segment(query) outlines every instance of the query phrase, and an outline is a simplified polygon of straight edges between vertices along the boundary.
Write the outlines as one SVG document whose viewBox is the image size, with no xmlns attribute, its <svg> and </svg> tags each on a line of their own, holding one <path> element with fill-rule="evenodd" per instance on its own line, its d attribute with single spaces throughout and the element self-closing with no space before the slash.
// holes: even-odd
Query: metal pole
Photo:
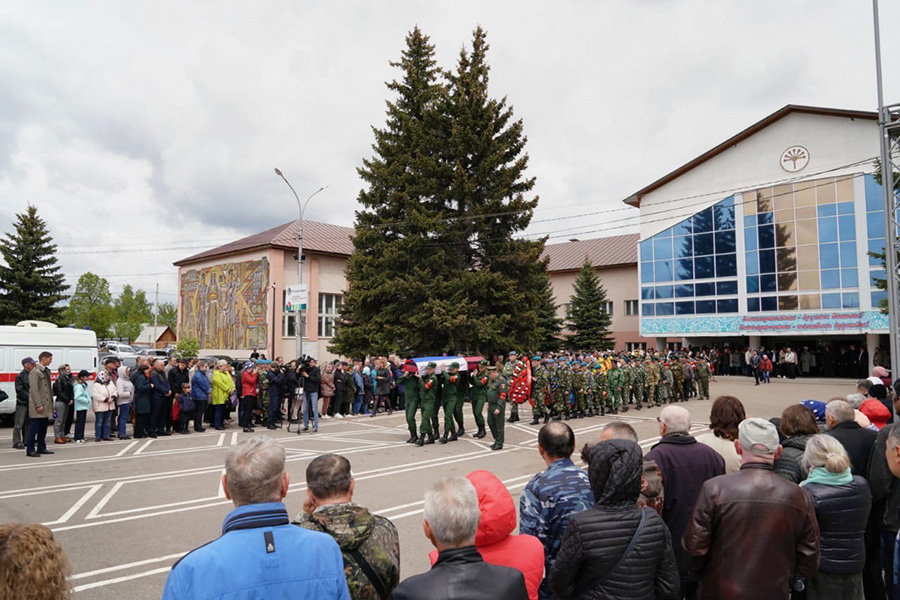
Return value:
<svg viewBox="0 0 900 600">
<path fill-rule="evenodd" d="M 891 137 L 887 126 L 891 121 L 890 111 L 884 105 L 878 0 L 873 0 L 874 33 L 880 141 L 880 153 L 886 241 L 885 250 L 886 275 L 889 317 L 889 331 L 892 368 L 896 376 L 897 371 L 896 366 L 900 364 L 900 337 L 898 337 L 898 307 L 900 307 L 900 282 L 898 282 L 897 259 L 897 228 L 895 222 L 895 209 L 893 195 L 893 172 L 891 160 Z"/>
<path fill-rule="evenodd" d="M 311 194 L 304 203 L 301 204 L 300 198 L 291 184 L 286 178 L 279 168 L 275 168 L 275 172 L 288 186 L 294 195 L 298 205 L 298 253 L 297 257 L 298 265 L 298 284 L 302 285 L 303 279 L 302 269 L 303 247 L 303 217 L 305 209 L 312 197 L 316 195 L 328 187 L 328 185 L 321 187 Z M 297 360 L 303 356 L 303 343 L 304 325 L 302 315 L 302 310 L 298 308 L 295 315 L 296 355 Z"/>
</svg>

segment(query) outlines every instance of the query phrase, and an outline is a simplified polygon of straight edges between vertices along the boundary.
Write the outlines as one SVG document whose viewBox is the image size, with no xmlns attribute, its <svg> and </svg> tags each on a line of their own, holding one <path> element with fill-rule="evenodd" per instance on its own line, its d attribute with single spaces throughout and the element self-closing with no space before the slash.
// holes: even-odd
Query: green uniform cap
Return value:
<svg viewBox="0 0 900 600">
<path fill-rule="evenodd" d="M 489 365 L 489 361 L 487 359 L 483 359 L 479 361 L 479 366 L 487 366 Z"/>
<path fill-rule="evenodd" d="M 454 369 L 459 369 L 460 367 L 459 363 L 454 361 L 455 362 L 450 363 L 449 367 L 451 370 Z"/>
<path fill-rule="evenodd" d="M 437 367 L 437 365 L 434 361 L 427 363 L 426 368 L 432 369 Z"/>
</svg>

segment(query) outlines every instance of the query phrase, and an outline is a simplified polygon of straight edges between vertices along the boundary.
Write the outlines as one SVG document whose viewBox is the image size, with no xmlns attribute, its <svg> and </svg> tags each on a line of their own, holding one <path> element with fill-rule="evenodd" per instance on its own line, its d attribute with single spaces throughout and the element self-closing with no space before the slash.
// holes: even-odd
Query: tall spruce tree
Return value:
<svg viewBox="0 0 900 600">
<path fill-rule="evenodd" d="M 547 352 L 560 350 L 561 344 L 560 335 L 564 320 L 557 316 L 558 307 L 549 278 L 545 272 L 538 291 L 542 302 L 537 306 L 538 318 L 538 323 L 537 327 L 539 340 L 536 350 Z"/>
<path fill-rule="evenodd" d="M 587 257 L 574 283 L 574 293 L 571 299 L 570 319 L 569 326 L 572 332 L 568 341 L 570 348 L 578 350 L 602 350 L 613 349 L 614 341 L 610 334 L 611 316 L 602 308 L 607 300 L 605 289 Z"/>
<path fill-rule="evenodd" d="M 434 47 L 420 29 L 416 28 L 406 36 L 406 47 L 399 62 L 391 62 L 402 71 L 401 79 L 386 84 L 397 97 L 387 103 L 387 117 L 384 129 L 373 128 L 375 156 L 365 160 L 358 172 L 367 186 L 357 196 L 362 209 L 356 213 L 354 248 L 346 269 L 349 284 L 332 348 L 335 352 L 350 356 L 362 356 L 369 353 L 407 352 L 438 349 L 442 344 L 427 308 L 434 292 L 448 276 L 450 267 L 445 261 L 442 249 L 431 244 L 442 225 L 441 207 L 437 198 L 437 185 L 442 167 L 438 160 L 439 138 L 435 104 L 445 92 L 438 79 L 440 72 L 434 58 Z"/>
<path fill-rule="evenodd" d="M 29 205 L 25 212 L 16 215 L 15 231 L 0 241 L 0 253 L 6 265 L 0 264 L 0 324 L 13 324 L 21 320 L 44 320 L 54 322 L 59 320 L 62 310 L 55 305 L 66 298 L 65 293 L 68 288 L 57 262 L 56 248 L 45 222 L 38 215 L 36 207 Z"/>
<path fill-rule="evenodd" d="M 447 261 L 455 267 L 443 295 L 433 303 L 443 317 L 438 327 L 454 349 L 484 353 L 515 348 L 536 348 L 543 340 L 539 326 L 540 308 L 546 304 L 547 261 L 542 259 L 544 240 L 534 241 L 512 237 L 528 228 L 538 197 L 527 198 L 535 183 L 534 177 L 525 177 L 528 160 L 522 120 L 515 120 L 505 98 L 495 99 L 489 93 L 488 45 L 485 31 L 479 26 L 474 32 L 471 50 L 461 49 L 455 71 L 446 76 L 448 92 L 438 105 L 443 129 L 442 160 L 446 167 L 442 174 L 449 179 L 440 185 L 445 214 L 451 219 L 438 241 L 447 244 Z"/>
</svg>

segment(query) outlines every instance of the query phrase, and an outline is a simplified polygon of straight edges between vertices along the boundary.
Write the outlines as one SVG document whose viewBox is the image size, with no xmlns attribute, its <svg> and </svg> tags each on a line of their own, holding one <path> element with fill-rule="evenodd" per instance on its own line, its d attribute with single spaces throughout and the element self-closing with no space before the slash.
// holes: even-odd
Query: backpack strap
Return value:
<svg viewBox="0 0 900 600">
<path fill-rule="evenodd" d="M 381 579 L 361 553 L 358 548 L 345 551 L 360 568 L 375 589 L 377 595 L 380 600 L 388 600 L 388 593 Z"/>
</svg>

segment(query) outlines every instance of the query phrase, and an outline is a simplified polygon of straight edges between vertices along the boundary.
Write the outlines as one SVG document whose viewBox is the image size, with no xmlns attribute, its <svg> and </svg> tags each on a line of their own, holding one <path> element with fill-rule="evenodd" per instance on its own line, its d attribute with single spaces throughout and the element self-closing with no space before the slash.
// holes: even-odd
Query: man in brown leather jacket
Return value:
<svg viewBox="0 0 900 600">
<path fill-rule="evenodd" d="M 742 460 L 742 467 L 738 473 L 716 477 L 704 483 L 682 541 L 687 565 L 700 577 L 700 599 L 789 599 L 792 581 L 815 574 L 819 565 L 819 530 L 812 502 L 803 489 L 784 480 L 773 471 L 772 464 L 781 452 L 776 429 L 771 423 L 759 418 L 751 418 L 741 422 L 735 447 Z"/>
</svg>

